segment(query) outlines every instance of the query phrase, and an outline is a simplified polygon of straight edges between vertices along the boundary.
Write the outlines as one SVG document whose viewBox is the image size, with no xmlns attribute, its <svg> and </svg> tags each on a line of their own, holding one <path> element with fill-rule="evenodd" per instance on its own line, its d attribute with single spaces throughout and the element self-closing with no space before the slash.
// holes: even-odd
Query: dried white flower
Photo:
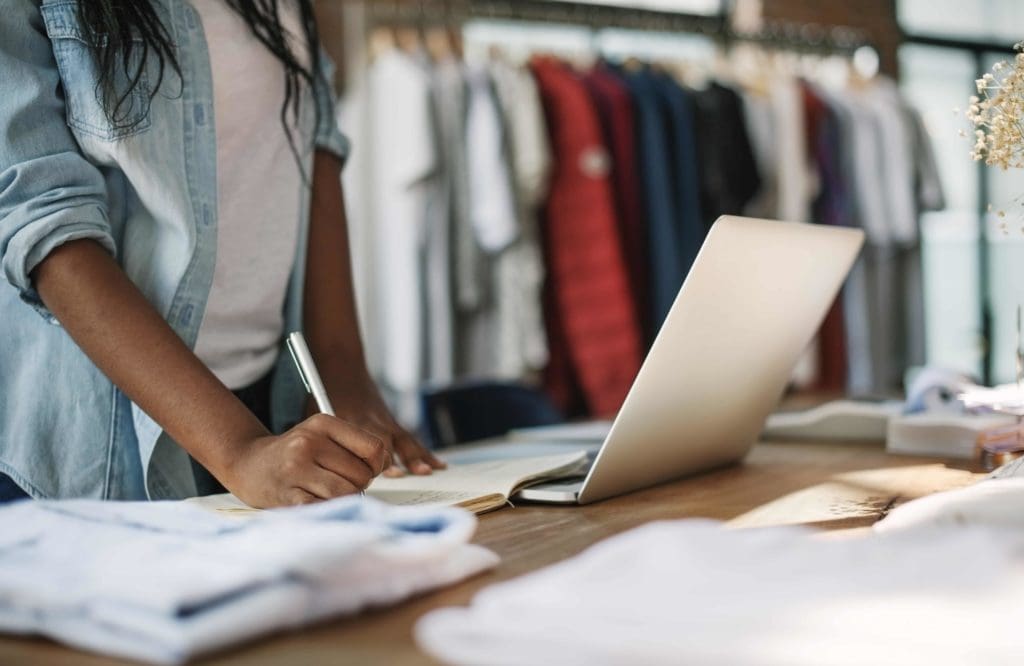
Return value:
<svg viewBox="0 0 1024 666">
<path fill-rule="evenodd" d="M 987 165 L 998 166 L 1003 169 L 1024 167 L 1024 42 L 1016 44 L 1018 52 L 1012 64 L 1004 61 L 995 64 L 992 72 L 986 73 L 975 82 L 980 96 L 971 96 L 966 116 L 975 127 L 975 144 L 970 154 L 976 160 L 984 160 Z"/>
<path fill-rule="evenodd" d="M 975 81 L 978 93 L 970 97 L 965 115 L 974 127 L 974 142 L 970 154 L 973 159 L 1004 170 L 1011 168 L 1024 168 L 1024 41 L 1015 44 L 1016 54 L 1012 61 L 1001 61 L 994 64 L 991 71 Z M 1007 233 L 1007 212 L 1005 207 L 994 211 L 1002 233 Z M 1016 198 L 1013 202 L 1024 208 L 1024 195 Z M 1024 213 L 1017 209 L 1017 223 L 1024 221 Z M 989 213 L 993 213 L 993 207 L 990 203 L 987 208 Z M 960 135 L 966 137 L 967 133 L 961 129 Z"/>
</svg>

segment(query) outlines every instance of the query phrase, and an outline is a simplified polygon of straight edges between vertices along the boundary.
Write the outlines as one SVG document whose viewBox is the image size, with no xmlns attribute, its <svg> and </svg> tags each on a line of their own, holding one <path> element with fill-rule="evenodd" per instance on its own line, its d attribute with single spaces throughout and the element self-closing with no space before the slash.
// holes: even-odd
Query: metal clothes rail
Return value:
<svg viewBox="0 0 1024 666">
<path fill-rule="evenodd" d="M 849 27 L 779 21 L 769 22 L 758 32 L 742 32 L 731 29 L 726 3 L 721 12 L 709 15 L 631 7 L 623 5 L 600 5 L 581 2 L 555 2 L 547 0 L 404 0 L 382 1 L 368 2 L 370 18 L 374 23 L 411 24 L 456 24 L 471 19 L 511 20 L 560 24 L 587 27 L 594 30 L 613 28 L 667 32 L 683 32 L 704 35 L 723 43 L 742 41 L 762 44 L 766 46 L 808 52 L 847 53 L 870 44 L 865 32 Z"/>
</svg>

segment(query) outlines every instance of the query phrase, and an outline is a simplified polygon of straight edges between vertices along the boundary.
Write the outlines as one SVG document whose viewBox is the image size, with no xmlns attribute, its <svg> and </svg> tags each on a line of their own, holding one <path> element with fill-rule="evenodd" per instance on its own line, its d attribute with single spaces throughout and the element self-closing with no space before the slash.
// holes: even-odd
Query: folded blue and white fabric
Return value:
<svg viewBox="0 0 1024 666">
<path fill-rule="evenodd" d="M 155 663 L 180 663 L 192 657 L 270 633 L 397 602 L 421 592 L 451 584 L 494 566 L 499 558 L 489 550 L 469 543 L 477 521 L 468 511 L 446 508 L 391 507 L 366 498 L 351 497 L 309 506 L 265 512 L 244 518 L 222 515 L 182 502 L 23 501 L 0 508 L 0 632 L 44 635 L 78 648 Z"/>
</svg>

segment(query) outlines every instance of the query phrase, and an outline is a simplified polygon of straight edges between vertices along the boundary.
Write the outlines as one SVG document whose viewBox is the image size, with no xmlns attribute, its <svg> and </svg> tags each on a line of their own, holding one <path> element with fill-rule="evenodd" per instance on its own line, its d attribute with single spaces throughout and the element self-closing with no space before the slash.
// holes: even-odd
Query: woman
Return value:
<svg viewBox="0 0 1024 666">
<path fill-rule="evenodd" d="M 359 491 L 396 458 L 413 473 L 428 473 L 442 464 L 395 423 L 367 372 L 357 328 L 339 174 L 348 146 L 335 127 L 330 64 L 320 53 L 311 0 L 6 0 L 0 23 L 0 341 L 0 497 L 178 498 L 218 488 L 216 481 L 251 505 L 266 507 L 320 500 Z M 285 331 L 303 329 L 339 417 L 312 416 L 296 373 L 280 347 Z"/>
</svg>

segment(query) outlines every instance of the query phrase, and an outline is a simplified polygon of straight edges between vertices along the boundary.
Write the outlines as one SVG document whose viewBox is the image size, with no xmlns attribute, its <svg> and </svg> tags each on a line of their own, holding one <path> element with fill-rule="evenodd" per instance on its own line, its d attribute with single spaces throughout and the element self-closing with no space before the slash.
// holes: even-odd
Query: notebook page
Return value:
<svg viewBox="0 0 1024 666">
<path fill-rule="evenodd" d="M 366 491 L 367 495 L 388 503 L 414 505 L 458 504 L 481 496 L 499 494 L 506 497 L 523 482 L 537 478 L 567 474 L 576 470 L 587 458 L 584 450 L 567 454 L 503 460 L 493 460 L 461 465 L 453 465 L 426 476 L 409 475 L 397 478 L 378 477 Z"/>
</svg>

